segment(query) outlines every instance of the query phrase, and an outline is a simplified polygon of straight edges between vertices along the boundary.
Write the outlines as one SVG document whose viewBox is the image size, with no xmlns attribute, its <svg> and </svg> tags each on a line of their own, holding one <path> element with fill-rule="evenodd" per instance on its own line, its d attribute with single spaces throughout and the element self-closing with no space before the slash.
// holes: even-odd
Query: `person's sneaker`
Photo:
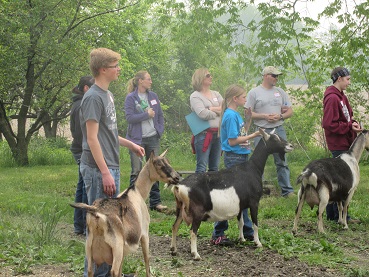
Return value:
<svg viewBox="0 0 369 277">
<path fill-rule="evenodd" d="M 161 204 L 158 205 L 150 209 L 153 210 L 160 212 L 163 212 L 168 209 L 168 207 Z"/>
<path fill-rule="evenodd" d="M 297 195 L 293 192 L 291 192 L 289 193 L 283 197 L 287 198 L 293 198 Z"/>
<path fill-rule="evenodd" d="M 229 240 L 226 236 L 220 236 L 222 237 L 214 238 L 212 239 L 211 242 L 213 245 L 226 246 L 232 246 L 233 244 L 233 242 Z"/>
<path fill-rule="evenodd" d="M 360 224 L 361 222 L 361 220 L 359 219 L 349 218 L 347 221 L 348 224 Z"/>
</svg>

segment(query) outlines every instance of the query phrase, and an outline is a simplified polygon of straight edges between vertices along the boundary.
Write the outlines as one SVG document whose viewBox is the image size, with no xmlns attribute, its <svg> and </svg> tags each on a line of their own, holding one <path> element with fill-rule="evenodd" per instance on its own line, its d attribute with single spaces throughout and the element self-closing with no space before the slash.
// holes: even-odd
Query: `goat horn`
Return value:
<svg viewBox="0 0 369 277">
<path fill-rule="evenodd" d="M 166 154 L 168 150 L 167 148 L 160 156 L 160 157 L 164 157 Z"/>
<path fill-rule="evenodd" d="M 268 140 L 270 136 L 269 134 L 264 131 L 264 129 L 260 128 L 259 127 L 259 131 L 265 140 Z"/>
</svg>

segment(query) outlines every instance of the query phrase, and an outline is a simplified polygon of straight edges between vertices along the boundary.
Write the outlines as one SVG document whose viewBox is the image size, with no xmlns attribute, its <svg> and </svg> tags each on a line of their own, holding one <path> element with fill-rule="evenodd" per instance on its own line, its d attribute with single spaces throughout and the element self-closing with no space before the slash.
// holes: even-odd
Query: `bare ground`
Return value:
<svg viewBox="0 0 369 277">
<path fill-rule="evenodd" d="M 300 276 L 310 277 L 340 276 L 339 272 L 334 270 L 322 267 L 310 266 L 295 259 L 286 260 L 280 255 L 274 251 L 264 248 L 261 250 L 255 248 L 252 243 L 236 244 L 231 247 L 223 247 L 211 245 L 208 239 L 199 238 L 198 243 L 199 252 L 202 257 L 202 261 L 193 261 L 190 252 L 190 243 L 188 238 L 178 238 L 178 256 L 171 256 L 169 249 L 170 237 L 150 236 L 151 267 L 154 276 L 184 276 L 193 277 L 202 275 L 207 276 Z M 65 277 L 71 277 L 78 276 L 75 272 L 70 272 L 67 265 L 45 265 L 32 267 L 32 273 L 28 276 Z M 9 267 L 0 269 L 0 276 L 13 276 L 12 269 Z M 138 259 L 142 259 L 142 254 L 140 250 L 134 254 Z"/>
<path fill-rule="evenodd" d="M 348 276 L 337 269 L 328 268 L 323 266 L 312 266 L 300 261 L 296 258 L 286 259 L 275 251 L 271 250 L 266 247 L 257 249 L 252 242 L 238 243 L 231 247 L 212 246 L 208 238 L 198 237 L 198 251 L 203 260 L 193 261 L 190 251 L 190 238 L 177 238 L 177 256 L 172 256 L 169 249 L 171 237 L 165 236 L 150 235 L 150 265 L 153 276 L 183 276 L 187 277 L 208 276 L 239 276 L 252 277 L 256 276 L 271 277 L 287 276 L 318 277 L 333 277 Z M 347 268 L 357 269 L 356 274 L 350 276 L 366 276 L 358 273 L 363 269 L 369 273 L 367 262 L 369 258 L 369 248 L 367 244 L 368 235 L 366 226 L 368 222 L 364 221 L 361 225 L 350 225 L 351 231 L 345 231 L 336 224 L 326 225 L 328 233 L 338 233 L 339 244 L 344 244 L 345 253 L 353 258 L 347 266 Z M 32 273 L 28 276 L 57 277 L 74 277 L 83 275 L 71 272 L 67 264 L 61 265 L 45 265 L 32 267 Z M 301 222 L 297 236 L 305 237 L 316 233 L 316 221 L 312 222 Z M 279 229 L 284 230 L 291 228 L 291 222 L 286 220 L 278 220 L 268 219 L 264 222 L 271 226 L 278 226 Z M 0 268 L 0 276 L 9 277 L 15 275 L 11 267 Z M 66 234 L 70 234 L 68 239 L 75 239 L 72 225 L 62 226 Z M 141 248 L 129 257 L 143 262 Z M 134 276 L 144 276 L 144 271 Z M 79 240 L 84 241 L 84 237 L 78 237 Z"/>
</svg>

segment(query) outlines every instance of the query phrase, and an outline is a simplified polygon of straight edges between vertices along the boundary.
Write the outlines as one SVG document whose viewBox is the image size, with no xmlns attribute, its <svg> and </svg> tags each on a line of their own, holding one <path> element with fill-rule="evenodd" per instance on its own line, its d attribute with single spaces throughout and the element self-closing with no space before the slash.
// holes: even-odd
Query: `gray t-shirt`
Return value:
<svg viewBox="0 0 369 277">
<path fill-rule="evenodd" d="M 98 138 L 106 164 L 107 164 L 108 168 L 119 169 L 119 143 L 117 123 L 116 113 L 112 92 L 103 90 L 95 84 L 84 94 L 81 104 L 80 115 L 81 128 L 82 126 L 83 139 L 82 146 L 83 150 L 81 158 L 81 161 L 91 167 L 97 167 L 97 165 L 87 142 L 86 121 L 89 120 L 93 120 L 99 123 Z"/>
<path fill-rule="evenodd" d="M 144 138 L 151 137 L 157 134 L 157 132 L 154 126 L 153 118 L 150 117 L 149 119 L 141 122 L 142 132 L 142 137 Z M 144 93 L 138 93 L 138 95 L 141 100 L 141 108 L 143 102 L 146 108 L 143 110 L 147 111 L 150 107 L 148 104 L 148 96 L 146 92 Z"/>
<path fill-rule="evenodd" d="M 281 114 L 282 106 L 292 107 L 287 93 L 282 89 L 278 87 L 274 87 L 270 89 L 267 89 L 260 85 L 250 90 L 247 96 L 247 101 L 245 105 L 246 109 L 247 108 L 251 107 L 252 111 L 256 113 L 267 114 Z M 283 124 L 283 120 L 271 123 L 264 119 L 254 119 L 254 124 L 259 127 L 266 128 L 274 128 Z"/>
</svg>

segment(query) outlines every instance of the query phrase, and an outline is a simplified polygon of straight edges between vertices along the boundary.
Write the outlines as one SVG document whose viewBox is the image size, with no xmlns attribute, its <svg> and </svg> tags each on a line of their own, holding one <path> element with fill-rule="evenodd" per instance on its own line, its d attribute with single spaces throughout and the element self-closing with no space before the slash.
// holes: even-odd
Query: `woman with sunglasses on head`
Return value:
<svg viewBox="0 0 369 277">
<path fill-rule="evenodd" d="M 192 85 L 195 91 L 191 94 L 190 99 L 191 110 L 193 111 L 202 119 L 209 122 L 210 128 L 194 136 L 193 140 L 194 148 L 196 155 L 196 173 L 211 171 L 218 171 L 221 153 L 220 139 L 218 136 L 218 129 L 220 121 L 221 106 L 223 99 L 219 92 L 211 90 L 210 87 L 212 83 L 212 77 L 207 68 L 201 68 L 196 70 L 192 77 Z"/>
</svg>

